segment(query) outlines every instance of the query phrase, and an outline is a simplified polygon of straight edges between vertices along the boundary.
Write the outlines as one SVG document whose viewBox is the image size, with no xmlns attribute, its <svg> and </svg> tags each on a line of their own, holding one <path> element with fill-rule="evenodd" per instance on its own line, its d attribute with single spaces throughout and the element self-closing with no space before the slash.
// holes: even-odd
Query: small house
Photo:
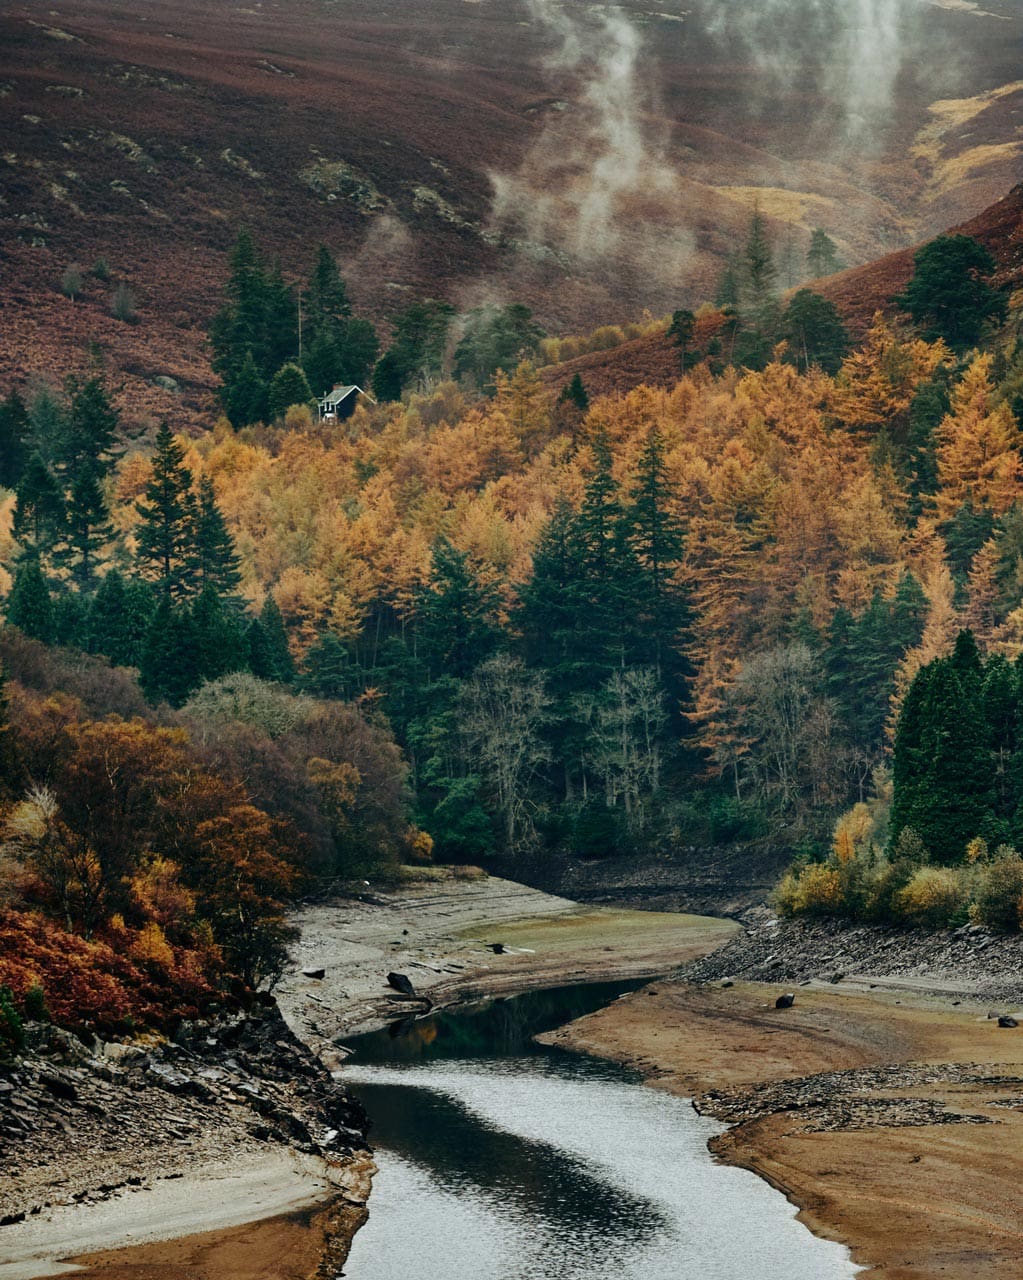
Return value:
<svg viewBox="0 0 1023 1280">
<path fill-rule="evenodd" d="M 343 386 L 339 384 L 318 400 L 320 419 L 330 421 L 345 421 L 353 414 L 360 396 L 365 396 L 371 403 L 375 403 L 370 395 L 356 385 Z"/>
</svg>

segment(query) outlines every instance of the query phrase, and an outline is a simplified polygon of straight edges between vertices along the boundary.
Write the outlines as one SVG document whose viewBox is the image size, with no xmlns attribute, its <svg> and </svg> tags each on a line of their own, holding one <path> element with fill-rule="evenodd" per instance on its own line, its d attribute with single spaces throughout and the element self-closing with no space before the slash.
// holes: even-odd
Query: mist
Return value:
<svg viewBox="0 0 1023 1280">
<path fill-rule="evenodd" d="M 615 261 L 615 270 L 639 276 L 653 269 L 679 274 L 692 251 L 691 236 L 679 223 L 679 175 L 669 155 L 670 137 L 656 118 L 656 61 L 638 26 L 621 9 L 596 10 L 584 5 L 572 10 L 554 0 L 526 0 L 530 19 L 552 42 L 545 64 L 554 101 L 547 106 L 544 124 L 516 173 L 490 173 L 494 191 L 492 228 L 518 241 L 522 252 L 535 258 L 548 254 L 580 264 Z"/>
</svg>

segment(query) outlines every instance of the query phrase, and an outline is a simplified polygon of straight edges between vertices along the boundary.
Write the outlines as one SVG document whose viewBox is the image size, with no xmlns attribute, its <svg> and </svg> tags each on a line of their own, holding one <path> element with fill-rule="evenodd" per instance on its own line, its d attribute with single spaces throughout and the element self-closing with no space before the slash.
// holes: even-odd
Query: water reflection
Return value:
<svg viewBox="0 0 1023 1280">
<path fill-rule="evenodd" d="M 533 1042 L 534 1036 L 602 1008 L 619 996 L 642 986 L 645 979 L 578 985 L 530 992 L 507 998 L 492 998 L 423 1016 L 412 1015 L 395 1021 L 387 1030 L 345 1040 L 358 1063 L 419 1063 L 443 1059 L 480 1059 L 549 1054 Z"/>
<path fill-rule="evenodd" d="M 857 1272 L 841 1247 L 816 1240 L 799 1224 L 786 1200 L 750 1173 L 713 1165 L 705 1143 L 720 1127 L 696 1115 L 686 1102 L 636 1085 L 634 1078 L 611 1065 L 536 1048 L 529 1036 L 612 1000 L 624 987 L 615 984 L 602 989 L 572 988 L 481 1004 L 465 1011 L 417 1020 L 394 1040 L 386 1032 L 351 1042 L 357 1054 L 345 1072 L 373 1118 L 378 1165 L 367 1226 L 357 1235 L 346 1272 L 350 1280 L 659 1280 L 846 1280 Z"/>
</svg>

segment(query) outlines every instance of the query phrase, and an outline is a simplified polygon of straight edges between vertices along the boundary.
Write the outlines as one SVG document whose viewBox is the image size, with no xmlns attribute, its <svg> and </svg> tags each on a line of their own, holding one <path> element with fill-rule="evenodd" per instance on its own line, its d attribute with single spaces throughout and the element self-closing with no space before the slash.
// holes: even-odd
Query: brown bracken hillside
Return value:
<svg viewBox="0 0 1023 1280">
<path fill-rule="evenodd" d="M 208 421 L 214 386 L 204 339 L 235 233 L 245 224 L 292 278 L 306 274 L 318 241 L 339 254 L 358 307 L 382 324 L 416 296 L 442 296 L 464 308 L 492 299 L 526 301 L 550 330 L 580 329 L 695 303 L 710 293 L 724 256 L 740 242 L 751 209 L 758 204 L 797 271 L 812 227 L 824 226 L 849 262 L 863 262 L 931 234 L 993 201 L 1016 177 L 1023 54 L 1023 1 L 999 0 L 996 12 L 935 0 L 922 23 L 907 17 L 889 100 L 859 109 L 863 55 L 851 45 L 841 66 L 812 66 L 810 49 L 831 48 L 816 0 L 791 0 L 759 29 L 732 0 L 561 7 L 543 0 L 422 0 L 414 6 L 319 0 L 243 5 L 195 0 L 77 0 L 72 8 L 8 5 L 0 15 L 0 389 L 63 376 L 88 361 L 93 343 L 122 383 L 125 414 L 142 427 L 166 416 L 182 426 Z M 118 283 L 133 291 L 137 323 L 113 318 L 109 302 Z M 59 288 L 71 263 L 85 269 L 83 292 L 72 302 Z M 109 279 L 88 274 L 100 258 L 109 265 Z"/>
</svg>

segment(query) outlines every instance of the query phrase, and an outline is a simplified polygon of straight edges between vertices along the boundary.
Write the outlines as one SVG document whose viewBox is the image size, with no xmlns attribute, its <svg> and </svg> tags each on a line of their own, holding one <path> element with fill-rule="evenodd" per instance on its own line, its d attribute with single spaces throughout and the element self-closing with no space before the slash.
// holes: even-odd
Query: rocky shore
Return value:
<svg viewBox="0 0 1023 1280">
<path fill-rule="evenodd" d="M 369 1162 L 366 1117 L 359 1104 L 289 1029 L 274 1001 L 267 999 L 250 1009 L 205 1023 L 183 1024 L 172 1042 L 85 1041 L 47 1024 L 29 1024 L 25 1051 L 0 1066 L 0 1155 L 6 1176 L 0 1179 L 0 1226 L 6 1253 L 13 1252 L 29 1226 L 45 1235 L 44 1224 L 72 1208 L 90 1209 L 111 1201 L 136 1201 L 204 1169 L 261 1168 L 269 1157 L 304 1157 L 317 1196 L 335 1202 L 339 1213 L 355 1222 L 364 1212 L 364 1171 Z M 301 1179 L 282 1203 L 284 1208 L 301 1199 Z M 129 1221 L 138 1205 L 123 1203 L 124 1218 Z"/>
<path fill-rule="evenodd" d="M 765 907 L 753 907 L 740 916 L 741 929 L 721 948 L 682 967 L 676 976 L 692 983 L 741 978 L 748 981 L 811 984 L 815 982 L 934 992 L 953 998 L 993 1002 L 1002 1005 L 1023 1005 L 1023 936 L 1000 934 L 972 924 L 953 930 L 914 930 L 876 926 L 852 926 L 836 920 L 813 921 L 780 919 Z"/>
</svg>

